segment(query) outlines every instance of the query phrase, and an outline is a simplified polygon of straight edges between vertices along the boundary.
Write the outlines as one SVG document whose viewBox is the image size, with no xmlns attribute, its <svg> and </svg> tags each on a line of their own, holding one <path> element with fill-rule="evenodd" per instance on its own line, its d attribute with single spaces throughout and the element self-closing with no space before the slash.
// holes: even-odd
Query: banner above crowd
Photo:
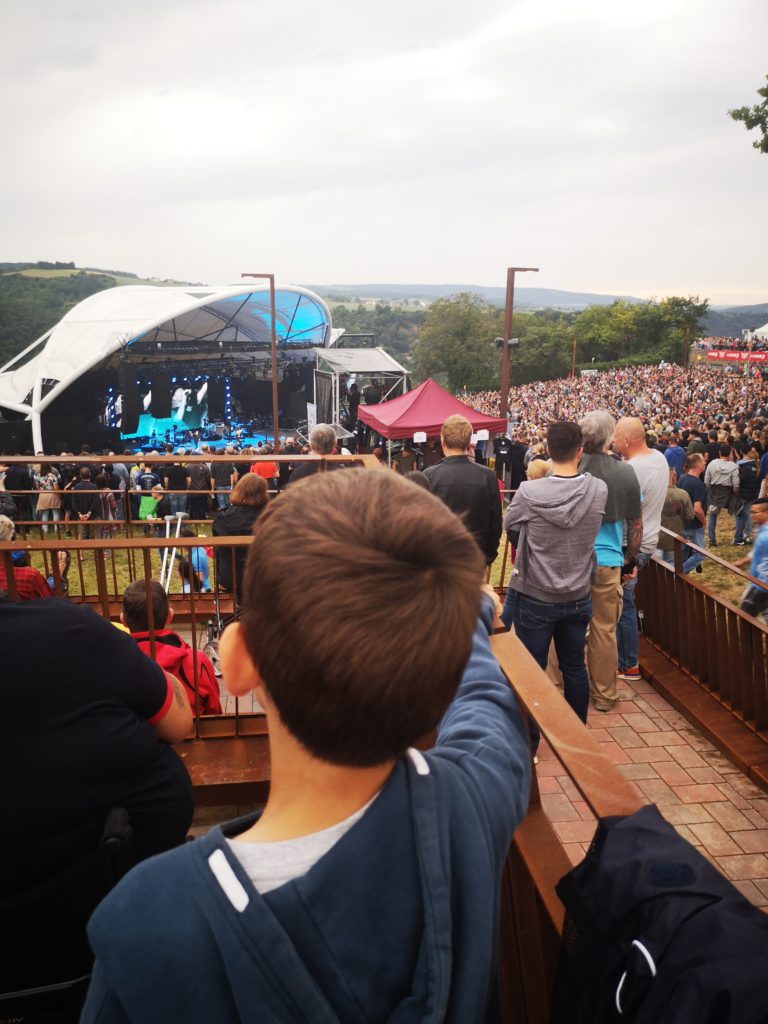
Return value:
<svg viewBox="0 0 768 1024">
<path fill-rule="evenodd" d="M 756 351 L 738 350 L 719 349 L 707 351 L 707 359 L 714 361 L 746 362 L 763 363 L 768 362 L 768 351 Z"/>
</svg>

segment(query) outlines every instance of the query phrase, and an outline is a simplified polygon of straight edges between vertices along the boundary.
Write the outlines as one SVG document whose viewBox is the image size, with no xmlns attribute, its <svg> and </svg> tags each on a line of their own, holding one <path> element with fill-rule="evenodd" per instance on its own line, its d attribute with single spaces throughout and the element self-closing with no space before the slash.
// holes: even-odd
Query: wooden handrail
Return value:
<svg viewBox="0 0 768 1024">
<path fill-rule="evenodd" d="M 496 634 L 491 641 L 493 651 L 519 700 L 535 721 L 596 817 L 631 814 L 644 805 L 643 801 L 602 751 L 599 745 L 517 637 L 510 633 Z"/>
</svg>

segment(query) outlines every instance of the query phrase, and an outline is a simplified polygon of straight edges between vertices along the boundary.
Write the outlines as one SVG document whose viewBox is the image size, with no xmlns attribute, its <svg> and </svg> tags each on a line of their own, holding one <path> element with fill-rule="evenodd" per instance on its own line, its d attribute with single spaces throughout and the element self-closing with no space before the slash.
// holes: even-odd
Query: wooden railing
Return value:
<svg viewBox="0 0 768 1024">
<path fill-rule="evenodd" d="M 674 565 L 653 558 L 638 576 L 637 605 L 645 641 L 661 654 L 678 672 L 665 671 L 665 666 L 648 663 L 647 673 L 665 696 L 731 759 L 763 786 L 768 785 L 768 629 L 765 624 L 715 592 L 697 577 L 683 572 L 684 548 L 699 552 L 745 584 L 759 584 L 759 580 L 714 554 L 667 530 L 674 543 Z"/>
<path fill-rule="evenodd" d="M 503 875 L 499 961 L 505 1022 L 547 1022 L 565 914 L 555 890 L 555 885 L 572 866 L 543 808 L 534 771 L 528 813 L 515 834 Z M 501 633 L 492 638 L 493 651 L 525 711 L 535 718 L 539 729 L 595 817 L 632 814 L 645 802 L 617 769 L 518 639 L 511 633 Z"/>
</svg>

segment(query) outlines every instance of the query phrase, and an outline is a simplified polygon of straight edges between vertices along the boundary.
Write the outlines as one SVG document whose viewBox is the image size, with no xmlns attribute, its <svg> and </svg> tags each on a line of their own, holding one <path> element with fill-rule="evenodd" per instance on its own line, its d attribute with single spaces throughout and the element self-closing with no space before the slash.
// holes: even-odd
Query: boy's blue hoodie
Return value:
<svg viewBox="0 0 768 1024">
<path fill-rule="evenodd" d="M 215 829 L 204 838 L 139 864 L 100 905 L 89 924 L 89 935 L 97 960 L 82 1022 L 166 1023 L 170 1021 L 268 1024 L 387 1021 L 405 1024 L 442 1020 L 464 1024 L 492 1020 L 496 1011 L 496 949 L 500 876 L 512 833 L 526 811 L 530 784 L 530 757 L 517 702 L 487 644 L 493 610 L 485 598 L 471 653 L 457 695 L 440 724 L 436 746 L 423 756 L 414 751 L 403 757 L 366 813 L 306 875 L 261 896 L 224 841 L 251 825 L 254 816 Z"/>
</svg>

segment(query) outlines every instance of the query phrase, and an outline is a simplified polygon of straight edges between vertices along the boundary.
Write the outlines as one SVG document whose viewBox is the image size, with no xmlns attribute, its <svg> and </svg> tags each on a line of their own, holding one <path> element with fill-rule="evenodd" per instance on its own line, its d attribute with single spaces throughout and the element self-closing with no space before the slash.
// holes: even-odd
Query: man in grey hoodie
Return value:
<svg viewBox="0 0 768 1024">
<path fill-rule="evenodd" d="M 578 469 L 583 450 L 581 427 L 572 422 L 551 423 L 547 433 L 547 444 L 552 464 L 552 476 L 522 483 L 505 515 L 504 527 L 517 547 L 516 561 L 507 593 L 502 619 L 508 629 L 514 621 L 515 633 L 542 668 L 546 668 L 549 646 L 553 638 L 564 685 L 565 699 L 580 718 L 586 723 L 589 700 L 589 684 L 584 655 L 586 632 L 591 616 L 591 586 L 595 561 L 594 544 L 609 493 L 606 484 L 587 473 L 579 475 Z"/>
</svg>

